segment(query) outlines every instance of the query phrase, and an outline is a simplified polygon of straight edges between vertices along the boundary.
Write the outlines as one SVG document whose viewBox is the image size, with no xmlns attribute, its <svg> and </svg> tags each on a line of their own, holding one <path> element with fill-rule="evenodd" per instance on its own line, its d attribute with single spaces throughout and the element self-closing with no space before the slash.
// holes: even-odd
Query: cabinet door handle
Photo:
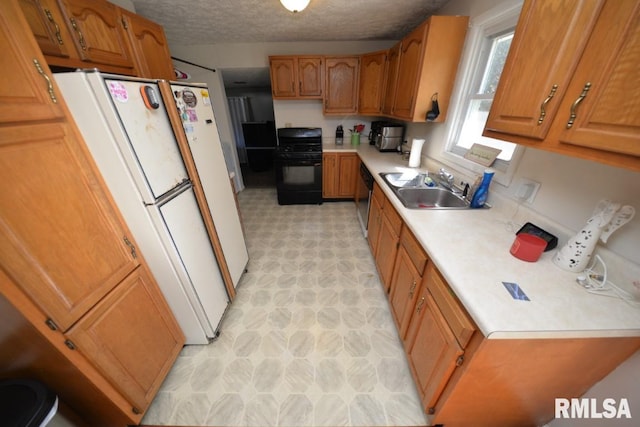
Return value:
<svg viewBox="0 0 640 427">
<path fill-rule="evenodd" d="M 64 42 L 61 35 L 61 31 L 59 26 L 56 22 L 50 10 L 45 8 L 44 11 L 47 17 L 47 18 L 55 28 L 55 34 L 59 45 L 64 45 Z"/>
<path fill-rule="evenodd" d="M 78 35 L 78 40 L 82 49 L 82 50 L 86 51 L 87 49 L 86 41 L 85 40 L 82 32 L 76 22 L 75 18 L 70 18 L 70 21 L 72 25 L 72 27 L 76 32 Z"/>
<path fill-rule="evenodd" d="M 48 318 L 47 318 L 45 322 L 45 323 L 52 331 L 56 331 L 58 330 L 58 326 L 56 324 L 52 319 Z"/>
<path fill-rule="evenodd" d="M 576 116 L 577 118 L 576 110 L 579 105 L 585 98 L 590 88 L 591 84 L 590 82 L 587 82 L 584 87 L 582 92 L 578 98 L 574 102 L 571 107 L 570 113 L 570 117 L 565 128 L 569 129 L 573 126 Z"/>
<path fill-rule="evenodd" d="M 37 59 L 33 59 L 33 62 L 36 69 L 40 75 L 44 78 L 46 82 L 48 87 L 48 91 L 50 98 L 53 103 L 57 103 L 57 99 L 53 86 L 52 82 L 50 78 L 44 71 L 42 67 Z"/>
<path fill-rule="evenodd" d="M 412 299 L 416 288 L 417 284 L 416 280 L 414 280 L 410 288 L 409 297 L 409 299 Z"/>
<path fill-rule="evenodd" d="M 132 257 L 135 259 L 137 258 L 136 248 L 135 247 L 129 239 L 125 236 L 124 235 L 123 239 L 126 245 L 129 246 Z"/>
<path fill-rule="evenodd" d="M 545 108 L 546 106 L 551 100 L 554 96 L 557 90 L 558 86 L 559 85 L 555 84 L 552 87 L 550 92 L 546 99 L 543 101 L 540 107 L 540 114 L 537 125 L 541 125 L 542 124 L 546 115 L 546 111 Z"/>
<path fill-rule="evenodd" d="M 416 313 L 419 314 L 425 302 L 425 297 L 422 297 L 420 301 L 417 306 Z"/>
</svg>

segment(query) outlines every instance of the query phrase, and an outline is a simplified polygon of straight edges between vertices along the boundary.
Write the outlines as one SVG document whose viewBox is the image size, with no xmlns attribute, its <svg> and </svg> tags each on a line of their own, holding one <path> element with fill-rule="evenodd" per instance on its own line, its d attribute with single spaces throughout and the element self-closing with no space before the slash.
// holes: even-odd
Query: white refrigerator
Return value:
<svg viewBox="0 0 640 427">
<path fill-rule="evenodd" d="M 187 344 L 207 344 L 218 335 L 220 323 L 230 301 L 181 153 L 166 110 L 176 105 L 164 106 L 156 81 L 103 74 L 96 71 L 78 71 L 54 75 L 66 102 L 118 207 L 138 244 L 157 282 L 185 335 Z"/>
<path fill-rule="evenodd" d="M 208 89 L 205 84 L 196 84 L 178 83 L 172 82 L 171 87 L 179 114 L 181 118 L 189 146 L 192 154 L 211 215 L 215 224 L 218 236 L 234 286 L 236 287 L 247 265 L 249 257 L 241 221 L 238 212 L 234 191 L 226 164 Z"/>
</svg>

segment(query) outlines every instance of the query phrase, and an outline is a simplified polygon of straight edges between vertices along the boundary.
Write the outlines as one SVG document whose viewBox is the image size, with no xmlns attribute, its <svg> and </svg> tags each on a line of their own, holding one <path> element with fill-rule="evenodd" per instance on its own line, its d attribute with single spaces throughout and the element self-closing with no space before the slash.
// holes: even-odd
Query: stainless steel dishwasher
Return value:
<svg viewBox="0 0 640 427">
<path fill-rule="evenodd" d="M 358 182 L 358 186 L 355 199 L 357 215 L 365 238 L 367 238 L 368 221 L 368 217 L 372 194 L 374 181 L 371 174 L 362 161 L 360 164 L 360 170 Z"/>
</svg>

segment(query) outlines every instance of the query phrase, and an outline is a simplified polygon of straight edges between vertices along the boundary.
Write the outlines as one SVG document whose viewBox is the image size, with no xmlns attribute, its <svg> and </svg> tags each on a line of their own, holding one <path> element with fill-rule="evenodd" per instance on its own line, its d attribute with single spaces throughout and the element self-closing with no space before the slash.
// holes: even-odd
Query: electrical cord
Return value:
<svg viewBox="0 0 640 427">
<path fill-rule="evenodd" d="M 597 295 L 622 299 L 631 305 L 636 307 L 640 307 L 640 302 L 636 301 L 633 295 L 622 289 L 607 279 L 607 268 L 605 263 L 600 256 L 596 254 L 592 263 L 585 270 L 586 275 L 579 275 L 576 280 L 587 292 Z M 596 270 L 598 263 L 602 265 L 602 273 Z"/>
</svg>

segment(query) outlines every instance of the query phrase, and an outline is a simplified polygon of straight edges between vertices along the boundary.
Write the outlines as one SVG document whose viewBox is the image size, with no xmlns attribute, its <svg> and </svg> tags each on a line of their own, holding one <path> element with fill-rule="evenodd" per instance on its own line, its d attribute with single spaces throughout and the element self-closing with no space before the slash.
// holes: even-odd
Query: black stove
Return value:
<svg viewBox="0 0 640 427">
<path fill-rule="evenodd" d="M 290 204 L 322 204 L 322 128 L 279 128 L 277 132 L 278 136 L 278 145 L 275 156 L 276 170 L 276 182 L 279 204 L 283 205 Z"/>
</svg>

